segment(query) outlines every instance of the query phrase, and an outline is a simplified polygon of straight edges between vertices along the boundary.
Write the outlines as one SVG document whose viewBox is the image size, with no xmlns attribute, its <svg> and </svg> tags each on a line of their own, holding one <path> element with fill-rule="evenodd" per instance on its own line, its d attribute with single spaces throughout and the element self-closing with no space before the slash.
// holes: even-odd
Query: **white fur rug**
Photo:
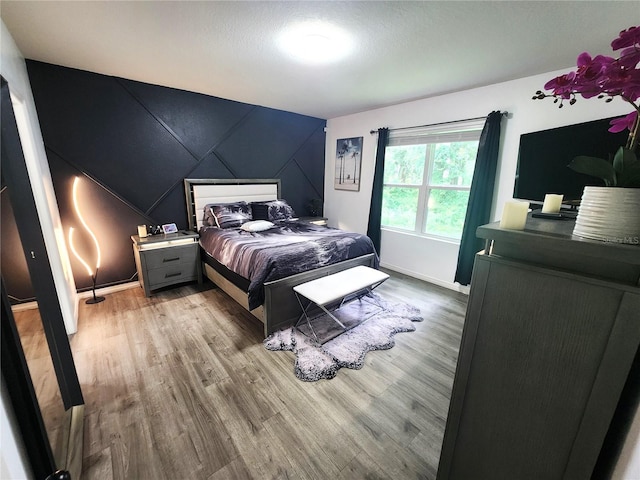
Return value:
<svg viewBox="0 0 640 480">
<path fill-rule="evenodd" d="M 326 314 L 311 321 L 320 343 L 314 339 L 305 321 L 297 328 L 293 327 L 278 331 L 268 337 L 263 343 L 268 350 L 277 351 L 293 351 L 296 355 L 294 370 L 296 376 L 303 381 L 316 381 L 323 378 L 328 379 L 334 378 L 340 368 L 362 369 L 367 351 L 390 349 L 395 345 L 394 334 L 402 332 L 410 332 L 415 330 L 414 322 L 423 321 L 419 309 L 406 304 L 389 302 L 377 294 L 373 294 L 374 303 L 369 299 L 355 300 L 344 306 L 335 314 L 349 330 L 345 331 Z"/>
</svg>

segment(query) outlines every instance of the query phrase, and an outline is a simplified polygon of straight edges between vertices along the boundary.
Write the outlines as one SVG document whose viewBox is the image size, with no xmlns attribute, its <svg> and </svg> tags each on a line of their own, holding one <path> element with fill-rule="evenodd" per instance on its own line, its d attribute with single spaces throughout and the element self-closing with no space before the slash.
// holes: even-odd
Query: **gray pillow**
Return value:
<svg viewBox="0 0 640 480">
<path fill-rule="evenodd" d="M 240 202 L 218 204 L 210 204 L 205 206 L 203 222 L 204 226 L 214 226 L 222 229 L 240 227 L 243 223 L 253 220 L 249 206 L 245 201 Z"/>
<path fill-rule="evenodd" d="M 272 200 L 274 201 L 260 202 L 252 202 L 251 205 L 252 217 L 257 220 L 267 220 L 273 222 L 273 221 L 284 220 L 294 217 L 295 213 L 291 206 L 284 200 Z"/>
</svg>

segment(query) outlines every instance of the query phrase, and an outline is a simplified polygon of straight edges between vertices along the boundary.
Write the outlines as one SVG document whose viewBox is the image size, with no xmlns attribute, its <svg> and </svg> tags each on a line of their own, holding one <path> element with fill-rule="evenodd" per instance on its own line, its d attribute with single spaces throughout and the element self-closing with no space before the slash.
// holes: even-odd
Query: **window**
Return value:
<svg viewBox="0 0 640 480">
<path fill-rule="evenodd" d="M 385 166 L 381 223 L 383 227 L 410 232 L 421 235 L 460 239 L 465 217 L 480 135 L 484 122 L 479 120 L 429 127 L 421 127 L 391 131 L 385 154 Z"/>
</svg>

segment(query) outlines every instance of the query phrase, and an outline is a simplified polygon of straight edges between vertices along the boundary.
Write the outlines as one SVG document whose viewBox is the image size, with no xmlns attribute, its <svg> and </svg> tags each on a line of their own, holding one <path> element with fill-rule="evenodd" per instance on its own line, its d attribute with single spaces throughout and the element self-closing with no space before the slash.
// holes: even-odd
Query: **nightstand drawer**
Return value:
<svg viewBox="0 0 640 480">
<path fill-rule="evenodd" d="M 157 268 L 170 267 L 182 264 L 194 264 L 198 253 L 197 244 L 193 244 L 191 245 L 180 246 L 168 248 L 162 248 L 144 251 L 143 256 L 144 254 L 147 271 L 150 271 Z"/>
<path fill-rule="evenodd" d="M 161 268 L 151 269 L 147 271 L 147 278 L 150 290 L 159 287 L 176 283 L 185 282 L 198 279 L 198 271 L 196 263 L 193 261 L 189 263 L 176 264 L 165 266 Z"/>
</svg>

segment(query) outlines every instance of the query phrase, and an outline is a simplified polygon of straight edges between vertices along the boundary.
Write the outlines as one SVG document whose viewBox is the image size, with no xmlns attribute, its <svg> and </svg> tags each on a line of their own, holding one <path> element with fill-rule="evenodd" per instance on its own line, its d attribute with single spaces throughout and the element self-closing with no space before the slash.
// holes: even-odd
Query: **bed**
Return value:
<svg viewBox="0 0 640 480">
<path fill-rule="evenodd" d="M 238 227 L 222 228 L 205 218 L 205 212 L 211 211 L 208 206 L 241 202 L 249 204 L 256 202 L 272 204 L 281 197 L 281 185 L 278 179 L 253 180 L 235 179 L 184 179 L 189 229 L 200 233 L 201 254 L 203 271 L 208 278 L 249 312 L 263 323 L 265 336 L 295 323 L 300 316 L 301 312 L 293 287 L 317 278 L 360 265 L 378 267 L 378 258 L 370 239 L 363 235 L 320 226 L 290 218 L 274 222 L 276 226 L 265 231 L 249 232 Z M 309 258 L 316 258 L 320 263 L 310 263 Z"/>
</svg>

